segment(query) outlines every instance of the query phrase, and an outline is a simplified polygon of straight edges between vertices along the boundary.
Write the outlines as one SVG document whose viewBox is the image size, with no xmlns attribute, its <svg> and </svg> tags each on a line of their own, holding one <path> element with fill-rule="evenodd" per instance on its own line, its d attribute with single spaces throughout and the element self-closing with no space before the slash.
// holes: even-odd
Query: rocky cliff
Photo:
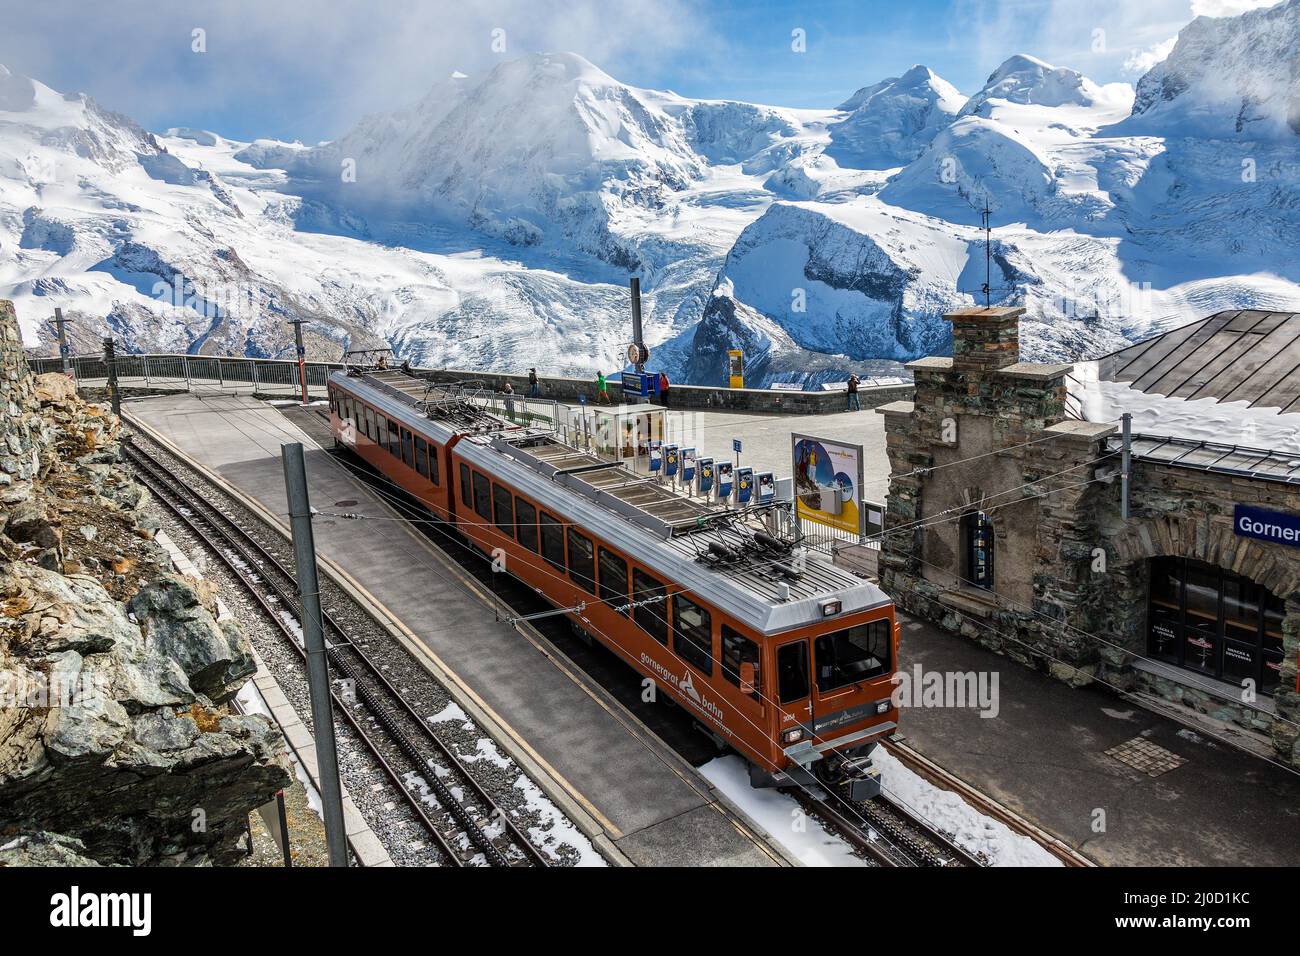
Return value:
<svg viewBox="0 0 1300 956">
<path fill-rule="evenodd" d="M 81 859 L 123 865 L 230 863 L 235 860 L 248 813 L 289 783 L 283 738 L 264 718 L 232 713 L 227 703 L 255 669 L 249 642 L 234 620 L 217 621 L 215 593 L 207 583 L 173 574 L 167 553 L 154 539 L 159 523 L 146 490 L 131 479 L 119 456 L 120 422 L 102 407 L 81 401 L 63 375 L 32 376 L 23 357 L 12 303 L 0 301 L 0 567 L 0 863 L 42 865 Z"/>
</svg>

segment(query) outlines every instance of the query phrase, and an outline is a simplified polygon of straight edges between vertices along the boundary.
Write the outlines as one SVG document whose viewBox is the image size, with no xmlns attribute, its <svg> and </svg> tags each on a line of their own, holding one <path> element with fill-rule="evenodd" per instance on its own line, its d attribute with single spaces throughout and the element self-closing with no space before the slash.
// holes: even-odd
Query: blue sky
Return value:
<svg viewBox="0 0 1300 956">
<path fill-rule="evenodd" d="M 115 0 L 0 0 L 0 62 L 62 91 L 83 91 L 157 131 L 178 124 L 207 128 L 241 140 L 261 136 L 312 142 L 339 136 L 363 114 L 408 105 L 453 69 L 475 75 L 503 59 L 544 49 L 577 51 L 623 82 L 689 95 L 802 107 L 832 107 L 858 88 L 923 62 L 968 94 L 1008 55 L 1025 52 L 1079 70 L 1099 82 L 1134 81 L 1141 72 L 1134 62 L 1167 44 L 1194 13 L 1229 14 L 1267 0 L 833 0 L 800 3 L 785 0 L 371 0 Z M 804 30 L 805 51 L 791 49 L 794 30 Z"/>
</svg>

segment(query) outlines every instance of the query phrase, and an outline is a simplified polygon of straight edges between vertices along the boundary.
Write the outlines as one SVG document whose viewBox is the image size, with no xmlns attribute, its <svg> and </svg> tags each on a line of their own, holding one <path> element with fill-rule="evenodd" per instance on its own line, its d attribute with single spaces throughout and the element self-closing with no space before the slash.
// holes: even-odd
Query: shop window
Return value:
<svg viewBox="0 0 1300 956">
<path fill-rule="evenodd" d="M 646 632 L 662 645 L 667 645 L 668 617 L 666 587 L 659 581 L 639 569 L 633 569 L 633 603 L 648 602 L 633 609 L 633 620 Z"/>
<path fill-rule="evenodd" d="M 1157 558 L 1150 562 L 1149 623 L 1148 650 L 1152 657 L 1237 685 L 1252 681 L 1258 693 L 1269 694 L 1276 688 L 1281 661 L 1281 620 L 1285 613 L 1282 600 L 1251 580 L 1202 562 L 1179 558 Z"/>
<path fill-rule="evenodd" d="M 612 608 L 623 608 L 618 612 L 627 617 L 628 613 L 626 606 L 628 599 L 628 566 L 626 560 L 602 546 L 598 551 L 599 597 Z"/>
<path fill-rule="evenodd" d="M 877 620 L 817 637 L 814 643 L 816 683 L 820 692 L 828 692 L 860 681 L 877 677 L 889 671 L 891 656 L 891 629 L 889 620 Z"/>
<path fill-rule="evenodd" d="M 713 664 L 711 616 L 709 611 L 677 593 L 673 598 L 673 616 L 672 620 L 673 648 L 678 655 L 706 676 L 712 674 Z"/>
<path fill-rule="evenodd" d="M 749 695 L 756 700 L 761 700 L 761 657 L 759 645 L 724 623 L 721 627 L 721 659 L 723 676 L 736 687 L 741 687 L 741 664 L 752 663 L 754 670 L 753 687 Z"/>
<path fill-rule="evenodd" d="M 992 590 L 994 585 L 994 555 L 995 541 L 993 524 L 984 512 L 969 512 L 961 518 L 960 525 L 963 548 L 963 578 L 967 583 L 980 588 Z"/>
<path fill-rule="evenodd" d="M 537 553 L 539 548 L 538 539 L 537 511 L 531 503 L 521 498 L 515 497 L 515 509 L 517 538 L 520 544 L 530 551 Z"/>
</svg>

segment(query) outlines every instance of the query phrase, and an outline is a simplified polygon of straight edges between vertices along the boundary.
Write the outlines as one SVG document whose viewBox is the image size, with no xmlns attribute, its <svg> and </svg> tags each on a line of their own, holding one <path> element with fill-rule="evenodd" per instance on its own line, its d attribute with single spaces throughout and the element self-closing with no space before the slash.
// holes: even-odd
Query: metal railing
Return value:
<svg viewBox="0 0 1300 956">
<path fill-rule="evenodd" d="M 876 502 L 862 501 L 859 508 L 860 526 L 858 530 L 850 530 L 821 522 L 811 517 L 799 514 L 795 519 L 802 537 L 802 543 L 811 550 L 833 555 L 837 547 L 861 545 L 874 550 L 880 550 L 879 536 L 883 530 L 884 505 Z"/>
<path fill-rule="evenodd" d="M 290 398 L 299 394 L 298 362 L 286 360 L 168 354 L 119 354 L 115 360 L 117 379 L 121 387 L 234 394 L 282 394 Z M 101 387 L 107 382 L 107 367 L 102 355 L 75 356 L 71 360 L 73 376 L 78 386 Z M 345 368 L 342 363 L 306 362 L 305 370 L 309 396 L 325 397 L 329 373 Z M 35 374 L 63 371 L 62 358 L 29 358 L 28 363 Z"/>
</svg>

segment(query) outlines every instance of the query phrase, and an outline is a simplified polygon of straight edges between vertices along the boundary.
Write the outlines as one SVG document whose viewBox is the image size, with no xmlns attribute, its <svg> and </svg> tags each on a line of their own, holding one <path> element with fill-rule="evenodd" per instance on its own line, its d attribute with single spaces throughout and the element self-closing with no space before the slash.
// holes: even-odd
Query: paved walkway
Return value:
<svg viewBox="0 0 1300 956">
<path fill-rule="evenodd" d="M 1220 865 L 1300 865 L 1300 776 L 1134 704 L 1103 688 L 1073 688 L 926 623 L 903 617 L 900 657 L 905 671 L 921 664 L 924 671 L 998 673 L 998 716 L 981 719 L 976 709 L 926 708 L 904 710 L 899 729 L 909 743 L 942 766 L 1105 865 L 1216 866 Z M 1137 739 L 1181 757 L 1184 763 L 1153 778 L 1105 753 Z M 1099 813 L 1104 814 L 1104 832 L 1092 830 Z"/>
</svg>

